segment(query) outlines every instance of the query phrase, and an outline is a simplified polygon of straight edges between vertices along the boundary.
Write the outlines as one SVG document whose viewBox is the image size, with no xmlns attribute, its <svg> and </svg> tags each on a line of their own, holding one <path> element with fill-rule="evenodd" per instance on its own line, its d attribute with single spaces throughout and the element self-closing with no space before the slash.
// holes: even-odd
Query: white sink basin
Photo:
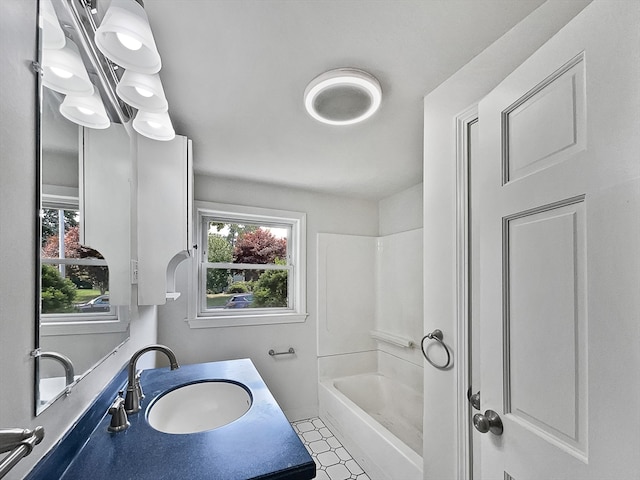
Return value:
<svg viewBox="0 0 640 480">
<path fill-rule="evenodd" d="M 162 396 L 152 405 L 147 418 L 150 425 L 155 429 L 162 432 L 176 434 L 184 434 L 200 432 L 214 429 L 230 423 L 244 415 L 250 408 L 252 400 L 247 390 L 238 384 L 224 381 L 207 381 L 182 386 Z"/>
</svg>

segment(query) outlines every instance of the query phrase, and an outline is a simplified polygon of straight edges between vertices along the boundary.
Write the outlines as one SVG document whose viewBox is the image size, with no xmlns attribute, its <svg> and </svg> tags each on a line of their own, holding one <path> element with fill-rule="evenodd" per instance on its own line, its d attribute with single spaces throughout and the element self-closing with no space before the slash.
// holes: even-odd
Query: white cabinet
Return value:
<svg viewBox="0 0 640 480">
<path fill-rule="evenodd" d="M 136 134 L 137 152 L 137 204 L 135 210 L 137 214 L 137 267 L 138 305 L 158 305 L 166 303 L 167 298 L 172 299 L 180 295 L 175 292 L 175 269 L 182 260 L 188 258 L 191 247 L 192 192 L 193 178 L 191 152 L 191 139 L 178 135 L 171 141 L 155 141 Z"/>
<path fill-rule="evenodd" d="M 122 125 L 112 124 L 108 129 L 102 130 L 82 128 L 80 138 L 79 172 L 80 233 L 80 243 L 100 252 L 107 262 L 109 269 L 109 290 L 111 305 L 129 305 L 131 301 L 131 282 L 130 269 L 131 249 L 131 214 L 132 178 L 133 174 L 129 135 Z"/>
</svg>

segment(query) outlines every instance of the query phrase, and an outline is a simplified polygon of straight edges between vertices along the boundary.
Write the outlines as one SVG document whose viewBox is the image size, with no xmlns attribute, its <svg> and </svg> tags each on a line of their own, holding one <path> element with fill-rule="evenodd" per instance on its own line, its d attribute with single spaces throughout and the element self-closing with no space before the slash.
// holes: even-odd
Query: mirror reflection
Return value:
<svg viewBox="0 0 640 480">
<path fill-rule="evenodd" d="M 99 231 L 109 232 L 110 215 L 100 218 L 90 217 L 95 210 L 80 207 L 96 202 L 92 196 L 92 187 L 84 181 L 91 155 L 100 157 L 100 162 L 108 162 L 112 152 L 119 152 L 118 164 L 122 165 L 122 157 L 128 158 L 129 138 L 124 127 L 110 119 L 105 122 L 106 109 L 97 107 L 95 112 L 87 101 L 97 97 L 102 106 L 97 77 L 79 54 L 77 32 L 70 30 L 68 21 L 59 22 L 58 17 L 67 9 L 63 1 L 41 0 L 42 31 L 41 56 L 42 72 L 40 132 L 41 151 L 40 166 L 40 232 L 40 314 L 36 344 L 36 415 L 58 398 L 128 338 L 128 306 L 119 306 L 110 301 L 110 289 L 128 289 L 128 285 L 115 286 L 110 275 L 109 254 L 99 251 L 94 234 L 90 245 L 83 244 L 83 229 L 88 223 L 100 225 Z M 91 142 L 93 153 L 100 142 L 111 146 L 97 154 L 88 154 L 85 144 Z M 129 206 L 128 199 L 117 202 L 122 217 L 128 220 Z M 73 90 L 77 85 L 76 77 L 92 83 L 80 93 Z M 70 58 L 75 62 L 67 70 L 66 61 Z M 87 126 L 91 126 L 91 136 L 86 132 Z"/>
</svg>

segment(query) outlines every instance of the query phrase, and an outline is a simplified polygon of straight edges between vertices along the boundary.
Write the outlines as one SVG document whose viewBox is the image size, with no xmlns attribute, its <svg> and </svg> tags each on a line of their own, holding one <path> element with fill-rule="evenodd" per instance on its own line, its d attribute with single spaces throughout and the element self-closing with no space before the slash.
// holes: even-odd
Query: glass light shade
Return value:
<svg viewBox="0 0 640 480">
<path fill-rule="evenodd" d="M 46 87 L 66 95 L 91 95 L 93 92 L 93 85 L 90 80 L 82 60 L 77 46 L 70 39 L 65 39 L 65 46 L 61 49 L 43 49 L 42 55 L 43 83 Z"/>
<path fill-rule="evenodd" d="M 95 34 L 95 42 L 99 50 L 108 58 L 125 69 L 147 74 L 157 73 L 161 68 L 161 61 L 144 8 L 134 0 L 113 0 Z"/>
<path fill-rule="evenodd" d="M 126 69 L 116 88 L 116 92 L 123 101 L 140 110 L 155 113 L 161 113 L 168 111 L 168 105 L 160 78 L 158 74 L 149 75 L 136 72 Z"/>
<path fill-rule="evenodd" d="M 79 125 L 96 129 L 107 129 L 110 125 L 110 121 L 108 117 L 103 103 L 98 91 L 94 88 L 92 95 L 86 96 L 67 95 L 60 106 L 60 113 L 69 120 Z"/>
<path fill-rule="evenodd" d="M 54 49 L 62 49 L 65 45 L 65 36 L 57 18 L 54 8 L 50 0 L 44 0 L 40 2 L 41 8 L 40 14 L 41 26 L 43 32 L 42 45 L 43 48 Z"/>
<path fill-rule="evenodd" d="M 142 110 L 139 110 L 132 123 L 133 128 L 140 134 L 144 136 L 155 140 L 164 141 L 172 140 L 175 136 L 175 132 L 172 125 L 168 112 L 158 113 L 147 112 Z"/>
<path fill-rule="evenodd" d="M 378 109 L 381 103 L 382 90 L 376 78 L 364 71 L 348 68 L 340 68 L 323 73 L 311 81 L 305 90 L 304 97 L 305 108 L 312 117 L 321 122 L 333 125 L 349 125 L 363 121 L 372 116 Z"/>
</svg>

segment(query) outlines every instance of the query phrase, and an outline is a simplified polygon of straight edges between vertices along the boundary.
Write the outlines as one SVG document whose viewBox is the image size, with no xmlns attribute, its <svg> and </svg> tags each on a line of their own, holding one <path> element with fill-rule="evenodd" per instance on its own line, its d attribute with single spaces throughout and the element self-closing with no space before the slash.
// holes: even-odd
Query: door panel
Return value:
<svg viewBox="0 0 640 480">
<path fill-rule="evenodd" d="M 586 135 L 584 83 L 584 55 L 580 54 L 532 90 L 515 101 L 503 114 L 503 123 L 505 130 L 503 137 L 504 147 L 504 183 L 515 180 L 555 164 L 583 149 Z"/>
<path fill-rule="evenodd" d="M 579 198 L 506 217 L 503 222 L 504 236 L 503 246 L 504 286 L 503 296 L 506 308 L 504 315 L 503 338 L 505 353 L 505 371 L 504 412 L 513 414 L 513 419 L 530 432 L 575 450 L 578 455 L 586 455 L 586 323 L 584 274 L 586 270 L 585 244 L 584 197 Z"/>
<path fill-rule="evenodd" d="M 640 61 L 636 52 L 640 41 L 640 2 L 596 0 L 479 103 L 480 165 L 471 179 L 478 203 L 471 206 L 479 225 L 479 274 L 471 289 L 479 289 L 482 408 L 498 411 L 504 424 L 504 435 L 473 434 L 481 451 L 481 478 L 527 480 L 550 479 L 606 480 L 616 478 L 640 478 L 640 323 L 640 246 L 640 140 Z"/>
</svg>

